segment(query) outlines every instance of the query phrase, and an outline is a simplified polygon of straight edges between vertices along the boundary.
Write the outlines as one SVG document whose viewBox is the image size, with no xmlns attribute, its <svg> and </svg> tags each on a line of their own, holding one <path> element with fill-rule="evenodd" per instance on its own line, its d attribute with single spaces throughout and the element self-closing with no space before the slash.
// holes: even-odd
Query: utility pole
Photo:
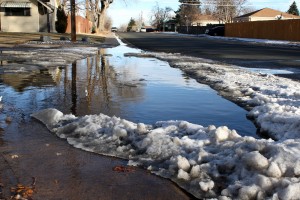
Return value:
<svg viewBox="0 0 300 200">
<path fill-rule="evenodd" d="M 75 0 L 71 0 L 71 40 L 72 42 L 76 42 L 76 24 L 75 9 Z"/>
</svg>

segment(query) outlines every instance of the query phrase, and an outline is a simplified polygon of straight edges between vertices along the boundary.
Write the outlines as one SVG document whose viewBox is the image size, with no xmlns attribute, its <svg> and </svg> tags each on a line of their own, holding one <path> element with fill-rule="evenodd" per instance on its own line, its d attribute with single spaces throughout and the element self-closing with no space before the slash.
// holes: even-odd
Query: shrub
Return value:
<svg viewBox="0 0 300 200">
<path fill-rule="evenodd" d="M 67 28 L 68 23 L 67 22 L 67 16 L 64 10 L 60 5 L 57 10 L 57 21 L 55 23 L 55 27 L 57 32 L 60 33 L 65 33 Z"/>
</svg>

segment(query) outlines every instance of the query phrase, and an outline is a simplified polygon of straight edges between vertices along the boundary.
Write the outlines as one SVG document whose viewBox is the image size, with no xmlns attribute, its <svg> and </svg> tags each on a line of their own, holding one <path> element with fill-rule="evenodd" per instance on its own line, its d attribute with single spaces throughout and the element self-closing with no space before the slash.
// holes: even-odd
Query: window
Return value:
<svg viewBox="0 0 300 200">
<path fill-rule="evenodd" d="M 5 16 L 31 16 L 30 9 L 31 8 L 21 8 L 9 7 L 5 7 Z"/>
</svg>

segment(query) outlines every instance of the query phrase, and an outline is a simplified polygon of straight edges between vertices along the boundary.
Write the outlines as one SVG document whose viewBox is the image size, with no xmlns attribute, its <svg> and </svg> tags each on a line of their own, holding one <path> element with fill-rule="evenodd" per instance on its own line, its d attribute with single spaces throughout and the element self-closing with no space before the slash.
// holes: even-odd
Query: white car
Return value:
<svg viewBox="0 0 300 200">
<path fill-rule="evenodd" d="M 146 29 L 147 28 L 142 27 L 140 30 L 140 32 L 147 32 Z"/>
<path fill-rule="evenodd" d="M 111 32 L 117 32 L 118 31 L 117 27 L 112 27 L 111 30 Z"/>
</svg>

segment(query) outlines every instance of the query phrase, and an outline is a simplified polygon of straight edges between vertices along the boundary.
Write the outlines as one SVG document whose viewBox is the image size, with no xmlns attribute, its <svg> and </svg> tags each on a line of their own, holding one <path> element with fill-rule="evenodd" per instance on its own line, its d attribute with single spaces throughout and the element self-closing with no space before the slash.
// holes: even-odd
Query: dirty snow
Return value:
<svg viewBox="0 0 300 200">
<path fill-rule="evenodd" d="M 183 36 L 202 37 L 206 37 L 207 39 L 220 40 L 239 41 L 239 42 L 252 43 L 262 44 L 273 45 L 292 46 L 299 47 L 300 45 L 300 43 L 296 41 L 277 40 L 264 39 L 248 38 L 229 37 L 217 36 L 211 36 L 204 34 L 185 34 L 174 32 L 161 32 L 161 34 L 170 34 L 179 36 Z"/>
<path fill-rule="evenodd" d="M 156 174 L 171 179 L 189 192 L 199 198 L 211 198 L 220 197 L 236 199 L 249 199 L 253 198 L 264 199 L 268 198 L 281 199 L 293 199 L 297 196 L 300 183 L 300 144 L 299 139 L 292 139 L 276 142 L 272 140 L 258 139 L 251 137 L 241 137 L 235 130 L 231 130 L 226 127 L 204 127 L 184 121 L 165 121 L 157 122 L 153 125 L 139 124 L 115 117 L 110 117 L 102 114 L 77 117 L 70 115 L 63 115 L 60 111 L 53 109 L 47 109 L 31 115 L 46 124 L 49 129 L 60 137 L 66 139 L 73 146 L 84 150 L 106 155 L 115 156 L 129 160 L 129 165 L 138 165 L 146 168 Z"/>
<path fill-rule="evenodd" d="M 39 69 L 44 67 L 48 67 L 55 66 L 53 67 L 61 66 L 65 66 L 73 62 L 87 57 L 92 55 L 96 55 L 98 51 L 98 47 L 64 47 L 60 48 L 39 48 L 27 50 L 19 50 L 3 51 L 0 55 L 0 59 L 3 61 L 12 61 L 16 62 L 17 61 L 21 63 L 19 66 L 20 69 L 13 69 L 21 71 L 26 68 L 26 70 L 34 70 L 31 68 L 35 68 Z M 16 68 L 16 64 L 4 64 L 5 69 L 11 69 L 12 67 Z"/>
<path fill-rule="evenodd" d="M 33 117 L 43 122 L 50 130 L 61 138 L 65 138 L 73 146 L 84 150 L 127 159 L 129 165 L 139 165 L 158 175 L 171 179 L 187 191 L 199 198 L 240 199 L 298 199 L 298 192 L 300 188 L 300 104 L 299 100 L 300 94 L 300 83 L 295 81 L 267 74 L 256 73 L 234 66 L 219 64 L 209 60 L 183 56 L 179 54 L 149 53 L 147 54 L 169 62 L 171 66 L 179 68 L 199 81 L 208 84 L 226 97 L 250 110 L 248 115 L 261 127 L 261 131 L 267 132 L 272 139 L 257 139 L 248 136 L 242 137 L 236 131 L 224 126 L 220 127 L 211 126 L 205 127 L 184 121 L 159 121 L 152 125 L 141 123 L 137 124 L 117 117 L 111 117 L 101 114 L 78 117 L 68 114 L 66 115 L 55 109 L 48 109 L 32 114 Z"/>
</svg>

